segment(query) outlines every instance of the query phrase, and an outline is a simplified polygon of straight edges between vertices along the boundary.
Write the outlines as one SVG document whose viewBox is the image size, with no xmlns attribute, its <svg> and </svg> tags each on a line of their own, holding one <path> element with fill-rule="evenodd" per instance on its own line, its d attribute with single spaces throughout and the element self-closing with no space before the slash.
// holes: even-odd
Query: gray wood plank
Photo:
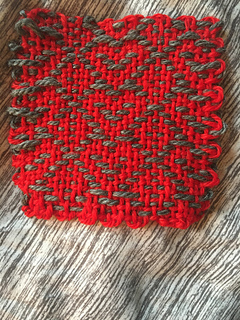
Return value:
<svg viewBox="0 0 240 320">
<path fill-rule="evenodd" d="M 79 320 L 116 320 L 172 320 L 240 320 L 240 281 L 239 277 L 240 255 L 239 247 L 240 185 L 239 181 L 240 163 L 240 137 L 239 133 L 240 115 L 240 75 L 239 66 L 240 47 L 239 34 L 240 4 L 238 0 L 208 0 L 204 1 L 172 0 L 159 1 L 149 0 L 102 1 L 86 0 L 59 1 L 49 0 L 36 1 L 18 0 L 0 0 L 0 25 L 1 50 L 0 59 L 1 70 L 0 159 L 1 200 L 0 205 L 0 316 L 2 320 Z M 62 223 L 53 219 L 46 221 L 26 218 L 19 209 L 21 193 L 11 180 L 14 170 L 11 166 L 11 155 L 7 141 L 8 129 L 8 117 L 5 111 L 10 102 L 10 72 L 7 66 L 9 55 L 7 43 L 16 37 L 13 27 L 18 18 L 18 11 L 39 6 L 62 12 L 68 15 L 93 15 L 99 20 L 109 17 L 122 19 L 125 15 L 140 13 L 144 15 L 163 13 L 175 17 L 182 15 L 194 15 L 199 19 L 205 16 L 213 15 L 223 20 L 225 24 L 222 34 L 227 50 L 223 57 L 228 65 L 222 83 L 225 94 L 225 102 L 221 110 L 223 119 L 228 124 L 228 130 L 220 139 L 223 152 L 217 164 L 221 182 L 215 189 L 215 194 L 211 208 L 203 220 L 186 230 L 177 230 L 160 227 L 153 223 L 142 229 L 133 230 L 124 225 L 113 229 L 105 228 L 99 224 L 92 226 L 81 225 L 76 221 Z"/>
</svg>

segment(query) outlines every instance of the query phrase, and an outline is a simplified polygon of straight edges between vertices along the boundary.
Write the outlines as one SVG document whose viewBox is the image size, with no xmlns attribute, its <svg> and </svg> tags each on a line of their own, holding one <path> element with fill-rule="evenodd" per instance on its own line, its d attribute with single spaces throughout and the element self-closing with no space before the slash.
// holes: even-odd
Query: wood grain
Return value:
<svg viewBox="0 0 240 320">
<path fill-rule="evenodd" d="M 240 155 L 240 136 L 239 132 L 240 116 L 240 61 L 240 4 L 238 0 L 171 0 L 167 1 L 143 0 L 108 1 L 104 0 L 78 0 L 64 1 L 44 0 L 40 1 L 16 0 L 0 0 L 1 70 L 0 161 L 1 200 L 0 205 L 0 272 L 1 276 L 0 299 L 0 319 L 5 320 L 116 320 L 195 320 L 240 320 L 240 279 L 239 275 L 240 263 L 239 237 L 240 227 Z M 186 230 L 177 230 L 160 227 L 153 223 L 142 229 L 133 230 L 124 225 L 113 229 L 105 228 L 99 224 L 92 226 L 81 225 L 76 221 L 62 223 L 55 220 L 45 221 L 27 218 L 20 212 L 20 192 L 10 180 L 14 171 L 11 167 L 11 155 L 7 141 L 8 127 L 8 117 L 5 111 L 10 102 L 10 71 L 7 66 L 7 60 L 11 57 L 7 45 L 10 40 L 15 38 L 14 25 L 18 18 L 18 11 L 29 8 L 42 7 L 63 12 L 68 15 L 92 15 L 99 20 L 109 17 L 122 19 L 125 15 L 139 13 L 146 15 L 157 13 L 164 13 L 176 18 L 180 15 L 194 15 L 199 19 L 205 16 L 213 15 L 223 20 L 225 25 L 222 35 L 225 41 L 226 51 L 223 58 L 228 65 L 222 83 L 225 94 L 225 102 L 222 108 L 222 116 L 229 128 L 221 140 L 223 151 L 218 163 L 218 172 L 222 181 L 216 189 L 211 208 L 203 220 Z"/>
</svg>

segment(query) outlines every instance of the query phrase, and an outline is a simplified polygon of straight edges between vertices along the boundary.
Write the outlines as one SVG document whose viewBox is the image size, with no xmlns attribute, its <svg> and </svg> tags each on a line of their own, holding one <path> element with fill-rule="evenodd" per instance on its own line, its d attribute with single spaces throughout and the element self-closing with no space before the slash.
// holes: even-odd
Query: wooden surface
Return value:
<svg viewBox="0 0 240 320">
<path fill-rule="evenodd" d="M 0 161 L 1 200 L 0 205 L 0 319 L 5 320 L 123 320 L 206 320 L 240 320 L 240 252 L 239 248 L 240 214 L 239 192 L 240 188 L 240 141 L 239 137 L 240 109 L 240 38 L 240 0 L 167 0 L 163 1 L 147 0 L 120 0 L 116 1 L 74 0 L 57 1 L 51 0 L 34 1 L 22 0 L 0 0 L 1 72 Z M 7 140 L 8 124 L 8 117 L 5 111 L 10 102 L 10 72 L 6 63 L 10 56 L 7 43 L 16 37 L 13 27 L 18 18 L 18 12 L 23 9 L 30 9 L 36 7 L 43 7 L 63 12 L 68 15 L 94 15 L 98 21 L 107 17 L 120 18 L 128 14 L 140 13 L 146 15 L 157 13 L 165 13 L 175 18 L 181 15 L 194 15 L 199 19 L 205 16 L 213 15 L 223 20 L 225 24 L 222 34 L 227 50 L 223 57 L 227 64 L 225 76 L 221 83 L 225 92 L 225 102 L 221 110 L 223 119 L 228 124 L 228 130 L 221 139 L 223 152 L 218 162 L 218 172 L 222 183 L 216 189 L 211 208 L 203 220 L 186 230 L 177 230 L 160 227 L 153 223 L 142 229 L 132 230 L 124 225 L 113 229 L 105 228 L 99 224 L 92 226 L 81 225 L 76 221 L 62 223 L 55 220 L 43 221 L 26 218 L 20 210 L 20 190 L 10 181 L 14 170 L 11 166 L 11 156 Z"/>
</svg>

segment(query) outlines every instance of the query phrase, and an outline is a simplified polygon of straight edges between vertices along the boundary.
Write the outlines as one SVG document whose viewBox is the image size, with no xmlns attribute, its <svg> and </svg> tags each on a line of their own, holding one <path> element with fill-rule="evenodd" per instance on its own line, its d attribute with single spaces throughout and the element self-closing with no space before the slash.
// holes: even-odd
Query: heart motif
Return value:
<svg viewBox="0 0 240 320">
<path fill-rule="evenodd" d="M 210 205 L 211 188 L 220 182 L 213 168 L 213 161 L 221 154 L 221 147 L 214 141 L 224 130 L 224 124 L 214 112 L 221 107 L 223 99 L 223 89 L 217 85 L 225 68 L 224 62 L 219 58 L 224 49 L 222 39 L 216 36 L 223 23 L 211 16 L 198 21 L 193 16 L 184 16 L 174 19 L 160 13 L 146 18 L 140 15 L 129 16 L 117 21 L 110 19 L 98 22 L 92 17 L 70 17 L 43 9 L 35 9 L 28 12 L 22 12 L 22 18 L 16 23 L 16 30 L 21 36 L 21 43 L 11 43 L 10 48 L 17 56 L 8 63 L 13 68 L 12 103 L 8 110 L 12 117 L 9 139 L 13 152 L 13 165 L 19 169 L 12 178 L 25 194 L 23 210 L 27 216 L 48 219 L 53 216 L 60 220 L 68 220 L 77 217 L 81 223 L 90 224 L 100 221 L 104 226 L 113 227 L 125 222 L 132 228 L 142 227 L 152 220 L 164 226 L 184 229 L 201 218 Z"/>
</svg>

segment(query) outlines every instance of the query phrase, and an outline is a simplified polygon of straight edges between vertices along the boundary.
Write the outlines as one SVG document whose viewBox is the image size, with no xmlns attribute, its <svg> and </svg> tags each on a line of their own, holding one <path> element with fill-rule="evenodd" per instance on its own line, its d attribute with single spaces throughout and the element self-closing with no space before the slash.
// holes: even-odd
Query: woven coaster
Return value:
<svg viewBox="0 0 240 320">
<path fill-rule="evenodd" d="M 27 216 L 48 219 L 54 216 L 60 220 L 69 220 L 77 217 L 82 224 L 93 224 L 97 221 L 108 227 L 118 226 L 123 220 L 132 228 L 144 227 L 151 219 L 163 226 L 185 229 L 200 219 L 209 207 L 212 194 L 211 187 L 218 185 L 219 179 L 213 168 L 214 161 L 221 154 L 221 147 L 214 141 L 224 130 L 224 125 L 215 112 L 222 106 L 223 90 L 218 85 L 226 65 L 219 57 L 224 50 L 223 40 L 216 35 L 223 25 L 217 18 L 209 17 L 198 20 L 191 16 L 182 16 L 176 19 L 160 14 L 145 18 L 140 15 L 129 16 L 117 21 L 110 19 L 98 22 L 92 17 L 70 17 L 43 9 L 35 9 L 28 12 L 21 12 L 22 16 L 15 26 L 21 37 L 20 43 L 12 42 L 10 47 L 17 57 L 8 61 L 13 70 L 12 103 L 8 110 L 12 117 L 9 139 L 13 152 L 13 166 L 19 169 L 12 179 L 24 193 L 24 204 L 22 209 Z"/>
</svg>

